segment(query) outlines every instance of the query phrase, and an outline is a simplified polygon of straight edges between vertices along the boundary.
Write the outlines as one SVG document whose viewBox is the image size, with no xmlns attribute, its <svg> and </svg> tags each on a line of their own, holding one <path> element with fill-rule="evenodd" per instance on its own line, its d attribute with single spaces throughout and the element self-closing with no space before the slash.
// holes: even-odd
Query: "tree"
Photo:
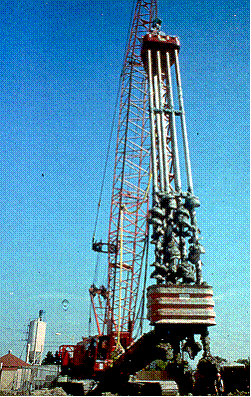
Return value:
<svg viewBox="0 0 251 397">
<path fill-rule="evenodd" d="M 250 357 L 246 358 L 248 359 L 239 359 L 235 362 L 242 364 L 243 364 L 247 367 L 250 366 Z"/>
<path fill-rule="evenodd" d="M 45 357 L 42 361 L 42 364 L 45 365 L 51 365 L 55 363 L 55 358 L 52 352 L 50 351 L 48 351 Z"/>
<path fill-rule="evenodd" d="M 213 357 L 215 361 L 215 362 L 221 366 L 225 364 L 226 362 L 227 364 L 227 359 L 225 359 L 219 356 L 215 356 Z"/>
<path fill-rule="evenodd" d="M 147 370 L 152 370 L 156 371 L 165 370 L 168 363 L 167 362 L 160 359 L 157 359 L 153 361 L 148 365 L 146 367 Z"/>
<path fill-rule="evenodd" d="M 164 361 L 159 359 L 160 360 L 155 360 L 154 365 L 154 369 L 158 370 L 162 370 L 162 371 L 166 369 L 167 364 L 168 363 Z"/>
<path fill-rule="evenodd" d="M 61 365 L 61 359 L 58 351 L 56 351 L 55 355 L 55 359 L 54 360 L 55 364 L 59 365 L 60 363 Z"/>
</svg>

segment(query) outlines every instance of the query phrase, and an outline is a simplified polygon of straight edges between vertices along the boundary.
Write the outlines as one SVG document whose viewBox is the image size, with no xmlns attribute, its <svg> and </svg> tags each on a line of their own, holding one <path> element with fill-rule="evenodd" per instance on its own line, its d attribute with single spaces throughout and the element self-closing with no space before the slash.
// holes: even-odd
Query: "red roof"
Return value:
<svg viewBox="0 0 251 397">
<path fill-rule="evenodd" d="M 28 367 L 26 366 L 30 367 L 30 365 L 19 358 L 10 353 L 9 353 L 1 357 L 0 358 L 0 363 L 3 363 L 3 369 L 13 368 Z"/>
</svg>

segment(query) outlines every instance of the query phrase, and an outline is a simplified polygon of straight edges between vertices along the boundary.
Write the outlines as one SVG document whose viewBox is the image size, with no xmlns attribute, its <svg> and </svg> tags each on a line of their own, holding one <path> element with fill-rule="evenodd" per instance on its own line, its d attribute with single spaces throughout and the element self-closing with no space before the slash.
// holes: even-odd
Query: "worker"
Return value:
<svg viewBox="0 0 251 397">
<path fill-rule="evenodd" d="M 165 36 L 165 33 L 161 31 L 160 30 L 161 25 L 162 21 L 158 18 L 155 18 L 152 23 L 151 33 L 158 35 Z"/>
</svg>

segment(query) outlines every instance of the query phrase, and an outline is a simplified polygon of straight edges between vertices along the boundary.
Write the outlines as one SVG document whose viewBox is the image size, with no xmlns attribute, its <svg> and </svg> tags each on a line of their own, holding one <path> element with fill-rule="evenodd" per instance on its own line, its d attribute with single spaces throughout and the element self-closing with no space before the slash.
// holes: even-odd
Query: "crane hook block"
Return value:
<svg viewBox="0 0 251 397">
<path fill-rule="evenodd" d="M 113 243 L 103 243 L 102 240 L 99 242 L 95 241 L 95 243 L 93 240 L 92 246 L 92 250 L 97 252 L 108 253 L 117 253 L 117 248 L 115 244 Z"/>
</svg>

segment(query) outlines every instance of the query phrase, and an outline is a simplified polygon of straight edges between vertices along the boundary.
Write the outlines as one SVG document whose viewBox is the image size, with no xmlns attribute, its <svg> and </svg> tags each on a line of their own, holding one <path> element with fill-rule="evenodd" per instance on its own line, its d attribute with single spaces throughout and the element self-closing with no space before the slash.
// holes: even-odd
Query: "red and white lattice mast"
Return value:
<svg viewBox="0 0 251 397">
<path fill-rule="evenodd" d="M 157 14 L 157 0 L 137 1 L 132 24 L 129 41 L 123 66 L 119 115 L 113 184 L 109 226 L 108 244 L 98 243 L 93 244 L 94 249 L 99 251 L 108 252 L 108 289 L 91 289 L 91 296 L 99 334 L 113 334 L 123 341 L 124 347 L 132 342 L 132 334 L 135 322 L 139 288 L 144 259 L 147 248 L 148 230 L 147 215 L 149 207 L 149 189 L 151 177 L 150 162 L 150 151 L 151 145 L 147 75 L 141 60 L 142 37 L 148 32 Z M 100 300 L 101 293 L 106 299 L 106 305 Z M 94 302 L 94 295 L 98 295 L 97 305 Z"/>
</svg>

